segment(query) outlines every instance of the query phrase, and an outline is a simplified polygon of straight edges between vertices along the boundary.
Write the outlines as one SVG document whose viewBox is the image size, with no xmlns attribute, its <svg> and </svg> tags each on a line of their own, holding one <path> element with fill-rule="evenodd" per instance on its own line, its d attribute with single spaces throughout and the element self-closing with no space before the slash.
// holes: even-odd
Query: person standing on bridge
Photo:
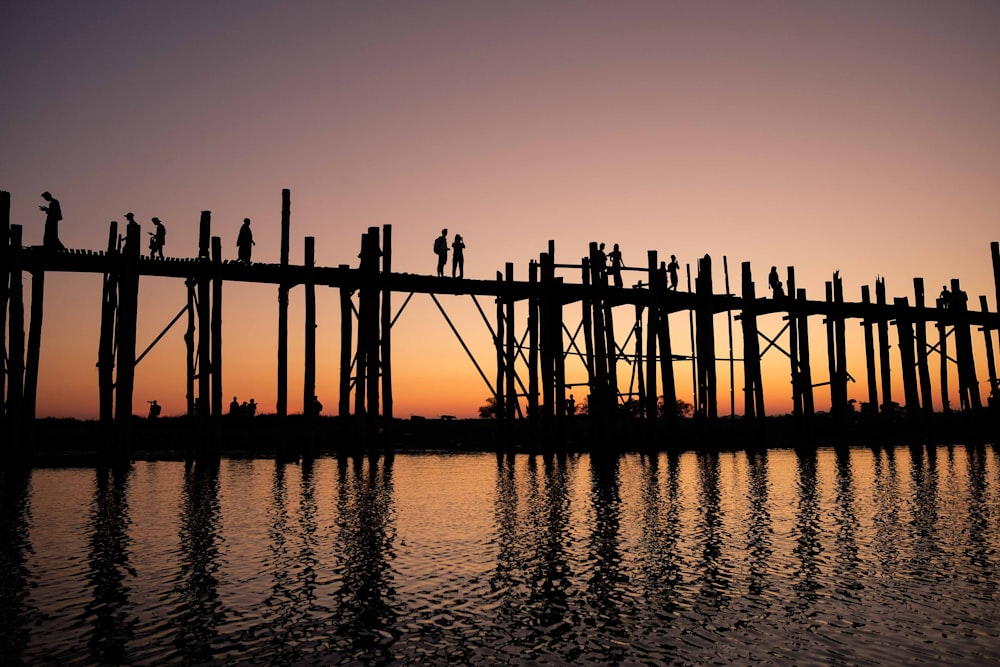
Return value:
<svg viewBox="0 0 1000 667">
<path fill-rule="evenodd" d="M 464 251 L 465 245 L 462 236 L 456 233 L 454 242 L 452 244 L 453 255 L 452 256 L 452 277 L 455 278 L 458 272 L 457 278 L 464 278 Z"/>
<path fill-rule="evenodd" d="M 152 221 L 155 227 L 155 232 L 150 233 L 151 237 L 150 242 L 150 258 L 157 256 L 163 260 L 163 247 L 165 244 L 165 236 L 166 232 L 165 227 L 158 217 L 153 217 Z"/>
<path fill-rule="evenodd" d="M 622 255 L 619 244 L 615 243 L 613 249 L 608 255 L 608 259 L 610 263 L 609 271 L 613 279 L 614 286 L 618 288 L 623 287 L 623 281 L 621 271 L 624 266 Z"/>
<path fill-rule="evenodd" d="M 441 235 L 435 239 L 434 246 L 434 252 L 438 255 L 437 274 L 438 277 L 444 277 L 444 270 L 447 260 L 448 252 L 447 229 L 442 229 Z"/>
<path fill-rule="evenodd" d="M 43 236 L 43 247 L 52 250 L 64 250 L 65 248 L 58 238 L 58 224 L 62 219 L 61 207 L 59 201 L 46 191 L 40 195 L 48 204 L 47 206 L 39 206 L 40 210 L 46 213 Z"/>
<path fill-rule="evenodd" d="M 249 263 L 251 262 L 252 245 L 255 245 L 250 225 L 250 218 L 245 218 L 239 232 L 236 244 L 238 248 L 238 261 Z"/>
<path fill-rule="evenodd" d="M 670 277 L 670 281 L 669 290 L 677 291 L 678 279 L 679 263 L 678 263 L 675 255 L 671 255 L 671 260 L 666 269 Z"/>
</svg>

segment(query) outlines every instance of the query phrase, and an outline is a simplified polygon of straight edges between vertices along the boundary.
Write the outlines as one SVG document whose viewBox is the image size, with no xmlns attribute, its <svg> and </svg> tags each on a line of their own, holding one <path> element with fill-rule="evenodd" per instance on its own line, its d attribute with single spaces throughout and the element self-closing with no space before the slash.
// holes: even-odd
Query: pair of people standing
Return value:
<svg viewBox="0 0 1000 667">
<path fill-rule="evenodd" d="M 460 234 L 456 234 L 454 242 L 451 244 L 452 256 L 452 278 L 464 278 L 464 252 L 465 246 L 463 238 Z M 448 229 L 442 229 L 441 235 L 435 239 L 434 246 L 434 252 L 438 256 L 437 273 L 437 277 L 444 277 L 444 268 L 447 262 L 449 247 L 447 237 L 448 233 Z"/>
</svg>

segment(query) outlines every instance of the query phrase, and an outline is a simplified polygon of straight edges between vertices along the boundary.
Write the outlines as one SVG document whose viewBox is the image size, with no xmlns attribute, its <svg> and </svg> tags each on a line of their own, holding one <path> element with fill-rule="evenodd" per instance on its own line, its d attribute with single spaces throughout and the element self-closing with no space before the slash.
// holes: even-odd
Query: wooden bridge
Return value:
<svg viewBox="0 0 1000 667">
<path fill-rule="evenodd" d="M 952 280 L 950 302 L 927 302 L 922 278 L 914 278 L 914 303 L 903 297 L 887 303 L 884 280 L 862 288 L 861 302 L 846 302 L 840 277 L 835 273 L 826 284 L 823 300 L 810 300 L 796 284 L 793 266 L 785 273 L 786 296 L 758 296 L 748 261 L 741 265 L 741 296 L 730 293 L 728 265 L 724 259 L 725 291 L 716 293 L 710 256 L 698 260 L 693 285 L 688 268 L 688 291 L 671 290 L 655 251 L 648 251 L 644 279 L 630 289 L 611 286 L 602 251 L 592 242 L 589 255 L 573 265 L 556 263 L 554 242 L 530 264 L 528 281 L 514 281 L 514 266 L 508 262 L 494 280 L 463 280 L 392 272 L 392 226 L 372 227 L 363 235 L 360 266 L 315 267 L 313 237 L 305 237 L 303 265 L 289 264 L 290 192 L 282 191 L 281 248 L 279 264 L 246 263 L 222 260 L 220 238 L 211 236 L 211 213 L 201 213 L 198 257 L 154 259 L 141 256 L 139 224 L 129 222 L 120 238 L 117 222 L 110 223 L 107 250 L 52 250 L 41 246 L 23 247 L 21 226 L 10 224 L 10 193 L 0 191 L 0 230 L 5 271 L 1 328 L 4 332 L 4 433 L 16 447 L 29 440 L 35 412 L 46 272 L 78 272 L 104 275 L 98 366 L 100 419 L 117 442 L 129 442 L 133 404 L 139 278 L 145 275 L 185 279 L 189 301 L 175 319 L 187 315 L 187 412 L 197 422 L 223 415 L 222 340 L 222 284 L 227 281 L 274 284 L 279 293 L 277 416 L 287 416 L 288 294 L 297 285 L 305 290 L 304 418 L 316 419 L 312 405 L 316 379 L 316 286 L 340 290 L 341 329 L 338 415 L 363 424 L 356 437 L 375 441 L 389 432 L 393 421 L 391 328 L 414 293 L 430 294 L 445 316 L 494 397 L 499 431 L 506 438 L 514 421 L 530 421 L 534 432 L 559 441 L 568 415 L 565 361 L 572 354 L 586 366 L 589 420 L 604 434 L 627 410 L 628 418 L 647 423 L 649 436 L 669 442 L 677 399 L 674 376 L 677 360 L 692 362 L 695 414 L 705 420 L 718 419 L 717 357 L 714 315 L 728 313 L 731 351 L 733 318 L 742 329 L 743 419 L 759 423 L 766 415 L 760 360 L 773 347 L 788 356 L 794 415 L 806 421 L 814 415 L 814 391 L 828 385 L 833 419 L 843 418 L 849 411 L 845 321 L 860 320 L 864 330 L 869 412 L 894 413 L 890 329 L 895 328 L 905 415 L 915 420 L 934 411 L 930 358 L 937 353 L 941 409 L 949 412 L 948 363 L 956 364 L 962 410 L 981 410 L 982 398 L 975 362 L 972 326 L 982 330 L 988 369 L 988 397 L 998 392 L 992 332 L 1000 328 L 1000 316 L 979 296 L 979 311 L 970 310 L 958 279 Z M 494 382 L 487 377 L 436 298 L 437 294 L 471 295 L 490 330 L 496 352 Z M 815 383 L 807 318 L 820 316 L 825 324 L 827 381 Z M 691 355 L 674 354 L 668 314 L 684 311 L 689 314 Z M 614 319 L 623 306 L 634 320 L 628 352 L 615 339 Z M 779 312 L 787 323 L 777 336 L 767 337 L 757 329 L 757 317 Z M 628 391 L 623 391 L 616 371 L 624 358 L 635 371 Z M 1000 244 L 991 243 L 995 286 L 1000 300 Z M 32 275 L 27 334 L 22 279 L 25 271 Z M 496 309 L 491 321 L 476 296 L 492 297 Z M 528 321 L 522 336 L 514 329 L 518 308 Z M 581 324 L 572 333 L 566 323 L 578 307 Z M 393 296 L 408 293 L 398 312 L 392 313 Z M 579 282 L 570 282 L 556 272 L 578 272 Z M 927 325 L 936 328 L 937 343 L 928 343 Z"/>
</svg>

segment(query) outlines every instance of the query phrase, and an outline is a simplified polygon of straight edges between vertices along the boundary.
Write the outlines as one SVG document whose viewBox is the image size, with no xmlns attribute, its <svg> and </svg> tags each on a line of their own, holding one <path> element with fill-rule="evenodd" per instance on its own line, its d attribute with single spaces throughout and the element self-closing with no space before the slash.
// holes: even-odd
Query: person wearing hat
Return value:
<svg viewBox="0 0 1000 667">
<path fill-rule="evenodd" d="M 153 217 L 152 220 L 155 226 L 155 232 L 150 232 L 151 237 L 150 242 L 150 258 L 157 256 L 162 259 L 163 257 L 163 247 L 165 244 L 165 227 L 158 217 Z"/>
<path fill-rule="evenodd" d="M 62 217 L 60 202 L 47 191 L 40 195 L 48 204 L 47 206 L 39 206 L 40 210 L 46 213 L 43 236 L 43 247 L 53 250 L 61 250 L 65 249 L 64 245 L 58 240 L 58 224 Z"/>
</svg>

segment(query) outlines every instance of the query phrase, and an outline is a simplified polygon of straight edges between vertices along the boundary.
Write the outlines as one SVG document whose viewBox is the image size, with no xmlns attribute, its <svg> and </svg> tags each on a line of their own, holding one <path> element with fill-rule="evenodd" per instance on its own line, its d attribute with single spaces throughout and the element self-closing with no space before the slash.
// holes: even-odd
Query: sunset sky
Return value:
<svg viewBox="0 0 1000 667">
<path fill-rule="evenodd" d="M 948 279 L 959 277 L 976 310 L 980 293 L 996 308 L 989 243 L 1000 238 L 1000 4 L 992 2 L 507 2 L 15 1 L 5 8 L 0 28 L 0 188 L 12 194 L 12 223 L 23 225 L 26 245 L 42 243 L 41 192 L 48 190 L 63 203 L 62 241 L 69 247 L 104 249 L 109 224 L 131 210 L 147 232 L 153 215 L 165 221 L 168 257 L 196 255 L 199 211 L 208 210 L 227 257 L 235 259 L 239 222 L 250 216 L 255 232 L 254 260 L 278 262 L 281 189 L 292 189 L 292 263 L 302 263 L 304 236 L 315 236 L 318 265 L 356 264 L 361 235 L 369 226 L 393 225 L 395 271 L 432 274 L 436 265 L 431 243 L 443 227 L 466 238 L 466 277 L 491 278 L 510 261 L 519 280 L 552 238 L 558 263 L 578 263 L 590 241 L 621 244 L 626 265 L 644 266 L 648 248 L 691 264 L 708 252 L 716 262 L 715 283 L 722 292 L 722 257 L 728 258 L 732 291 L 739 292 L 739 263 L 752 261 L 758 294 L 765 292 L 768 268 L 795 266 L 798 285 L 819 300 L 833 271 L 840 270 L 848 300 L 860 300 L 860 287 L 885 275 L 889 296 L 912 296 L 912 277 L 922 275 L 933 298 Z M 100 275 L 47 275 L 38 416 L 96 417 Z M 474 416 L 489 392 L 428 296 L 416 296 L 393 331 L 396 414 Z M 272 285 L 225 285 L 224 392 L 275 410 L 277 291 Z M 156 398 L 171 415 L 185 411 L 183 331 L 171 332 L 137 368 L 136 412 Z M 318 298 L 319 394 L 328 414 L 336 409 L 339 366 L 338 294 L 320 289 Z M 186 303 L 181 280 L 142 279 L 138 349 L 144 349 Z M 492 379 L 495 375 L 490 337 L 468 297 L 441 300 Z M 289 411 L 301 411 L 303 297 L 299 287 L 291 299 Z M 786 412 L 790 401 L 787 359 L 772 352 L 764 360 L 768 412 Z M 867 401 L 860 325 L 849 321 L 851 398 Z M 826 380 L 822 323 L 815 317 L 813 379 Z M 674 352 L 689 353 L 686 315 L 673 316 Z M 690 400 L 690 366 L 677 362 L 678 393 Z M 723 314 L 716 334 L 720 356 L 729 355 Z M 761 330 L 773 336 L 784 323 L 776 316 L 762 319 Z M 570 331 L 579 323 L 579 307 L 565 309 Z M 720 413 L 728 413 L 728 386 L 720 386 Z M 623 341 L 630 325 L 623 309 L 617 324 Z M 828 389 L 819 388 L 816 408 L 829 404 Z"/>
</svg>

